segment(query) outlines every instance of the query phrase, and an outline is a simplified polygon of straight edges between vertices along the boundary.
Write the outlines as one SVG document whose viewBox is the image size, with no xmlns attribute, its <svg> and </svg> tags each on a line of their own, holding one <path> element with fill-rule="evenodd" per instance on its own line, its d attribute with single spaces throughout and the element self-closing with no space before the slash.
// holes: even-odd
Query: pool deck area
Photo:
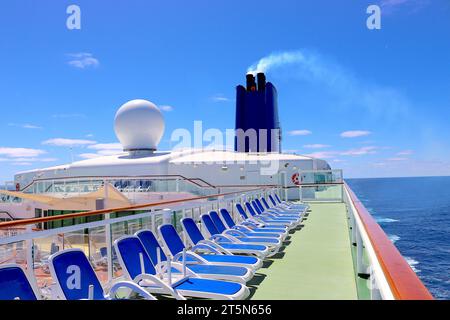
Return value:
<svg viewBox="0 0 450 320">
<path fill-rule="evenodd" d="M 349 300 L 359 299 L 352 255 L 352 247 L 350 242 L 348 221 L 344 203 L 313 203 L 309 205 L 312 211 L 304 221 L 302 228 L 292 233 L 285 250 L 266 262 L 263 268 L 257 271 L 257 276 L 248 284 L 252 291 L 251 299 L 259 300 L 270 299 L 284 299 L 288 300 L 301 299 L 314 300 L 318 299 L 323 300 Z"/>
</svg>

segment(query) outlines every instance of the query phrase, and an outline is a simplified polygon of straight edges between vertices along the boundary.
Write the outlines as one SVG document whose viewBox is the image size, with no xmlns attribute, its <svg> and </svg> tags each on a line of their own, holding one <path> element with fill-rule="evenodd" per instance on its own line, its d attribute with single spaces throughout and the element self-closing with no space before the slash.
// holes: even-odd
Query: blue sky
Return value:
<svg viewBox="0 0 450 320">
<path fill-rule="evenodd" d="M 450 175 L 450 2 L 445 0 L 317 1 L 236 1 L 209 0 L 181 1 L 49 1 L 8 1 L 0 2 L 0 135 L 0 180 L 12 179 L 14 172 L 53 165 L 116 152 L 118 147 L 113 128 L 114 113 L 126 101 L 137 98 L 149 99 L 163 108 L 166 121 L 166 131 L 159 149 L 170 149 L 170 133 L 177 128 L 192 129 L 194 120 L 202 120 L 204 128 L 233 129 L 235 85 L 244 82 L 247 70 L 262 59 L 273 62 L 267 69 L 267 77 L 278 88 L 280 120 L 283 126 L 283 149 L 302 154 L 312 154 L 326 159 L 334 167 L 344 169 L 347 177 Z M 371 4 L 379 4 L 382 10 L 382 30 L 368 30 L 366 8 Z M 81 7 L 81 30 L 68 30 L 66 9 L 71 3 Z"/>
</svg>

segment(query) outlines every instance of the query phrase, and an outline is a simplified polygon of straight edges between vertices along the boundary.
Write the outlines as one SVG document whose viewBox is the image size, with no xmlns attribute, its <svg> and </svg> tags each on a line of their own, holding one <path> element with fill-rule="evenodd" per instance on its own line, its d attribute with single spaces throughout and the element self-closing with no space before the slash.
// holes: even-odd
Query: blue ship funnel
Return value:
<svg viewBox="0 0 450 320">
<path fill-rule="evenodd" d="M 238 85 L 236 89 L 236 116 L 235 127 L 236 131 L 235 146 L 235 151 L 240 152 L 255 152 L 259 153 L 274 152 L 281 153 L 281 130 L 278 116 L 277 91 L 274 85 L 266 80 L 264 73 L 258 73 L 256 78 L 251 74 L 247 74 L 246 79 L 246 86 Z"/>
</svg>

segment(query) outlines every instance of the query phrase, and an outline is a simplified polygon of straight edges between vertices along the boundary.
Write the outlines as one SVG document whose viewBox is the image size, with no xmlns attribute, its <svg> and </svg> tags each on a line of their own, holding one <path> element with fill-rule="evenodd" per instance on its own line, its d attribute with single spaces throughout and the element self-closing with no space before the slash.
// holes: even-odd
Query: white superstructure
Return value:
<svg viewBox="0 0 450 320">
<path fill-rule="evenodd" d="M 253 187 L 279 185 L 292 188 L 298 181 L 298 172 L 306 170 L 330 170 L 328 163 L 322 160 L 299 155 L 274 152 L 270 153 L 253 153 L 206 149 L 189 149 L 169 151 L 157 151 L 157 146 L 164 132 L 165 125 L 162 113 L 153 103 L 145 100 L 133 100 L 124 104 L 117 112 L 114 126 L 117 137 L 123 146 L 123 153 L 95 158 L 52 167 L 21 172 L 15 175 L 16 189 L 26 193 L 43 194 L 59 198 L 69 198 L 96 191 L 101 185 L 110 184 L 129 198 L 131 203 L 140 203 L 152 201 L 156 199 L 175 199 L 187 193 L 206 195 L 244 186 Z M 40 204 L 30 204 L 28 199 L 21 197 L 26 200 L 17 206 L 18 210 L 11 210 L 9 203 L 8 212 L 15 217 L 24 217 L 23 211 L 29 212 L 25 216 L 32 215 L 35 208 L 40 208 Z M 183 180 L 184 186 L 180 186 L 178 180 Z M 287 193 L 296 193 L 295 187 Z M 20 211 L 20 215 L 16 213 L 11 211 Z M 172 184 L 176 179 L 176 185 Z"/>
<path fill-rule="evenodd" d="M 290 179 L 290 174 L 303 170 L 325 170 L 331 168 L 325 161 L 309 157 L 291 154 L 275 153 L 250 153 L 221 150 L 201 149 L 196 149 L 172 151 L 155 151 L 164 131 L 165 126 L 162 114 L 154 104 L 145 100 L 132 100 L 120 107 L 115 118 L 115 132 L 124 149 L 123 153 L 111 156 L 107 156 L 75 162 L 70 164 L 18 173 L 15 177 L 15 182 L 22 188 L 37 180 L 100 176 L 163 176 L 178 175 L 190 179 L 200 179 L 213 186 L 229 187 L 241 185 L 263 185 L 278 184 L 281 173 Z"/>
</svg>

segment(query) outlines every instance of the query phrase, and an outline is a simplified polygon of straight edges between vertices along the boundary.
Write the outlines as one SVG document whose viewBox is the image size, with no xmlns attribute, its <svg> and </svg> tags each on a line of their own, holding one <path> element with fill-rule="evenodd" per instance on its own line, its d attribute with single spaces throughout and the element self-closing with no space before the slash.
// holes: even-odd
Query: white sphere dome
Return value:
<svg viewBox="0 0 450 320">
<path fill-rule="evenodd" d="M 165 127 L 163 116 L 161 112 L 154 103 L 146 100 L 137 99 L 129 101 L 121 106 L 117 112 L 115 118 L 115 123 L 114 127 L 116 135 L 122 145 L 123 145 L 124 151 L 155 150 L 163 135 Z"/>
</svg>

